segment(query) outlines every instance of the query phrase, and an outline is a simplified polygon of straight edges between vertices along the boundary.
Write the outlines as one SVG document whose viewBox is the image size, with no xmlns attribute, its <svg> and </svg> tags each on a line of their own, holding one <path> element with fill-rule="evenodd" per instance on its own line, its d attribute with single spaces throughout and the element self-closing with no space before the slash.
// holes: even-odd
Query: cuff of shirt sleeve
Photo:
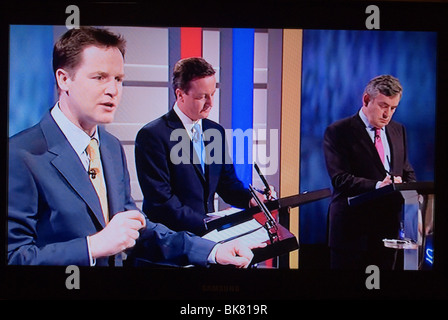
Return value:
<svg viewBox="0 0 448 320">
<path fill-rule="evenodd" d="M 212 249 L 208 257 L 207 262 L 210 264 L 216 264 L 216 252 L 220 244 L 216 244 Z"/>
<path fill-rule="evenodd" d="M 89 265 L 91 266 L 95 266 L 96 262 L 96 259 L 93 258 L 91 253 L 90 246 L 90 237 L 88 236 L 85 238 L 87 239 L 87 243 L 89 259 Z"/>
</svg>

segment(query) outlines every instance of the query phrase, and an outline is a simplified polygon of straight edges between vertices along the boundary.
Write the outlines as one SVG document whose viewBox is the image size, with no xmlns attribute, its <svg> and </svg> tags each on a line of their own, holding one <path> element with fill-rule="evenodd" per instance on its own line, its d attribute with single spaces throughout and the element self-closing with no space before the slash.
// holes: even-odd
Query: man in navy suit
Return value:
<svg viewBox="0 0 448 320">
<path fill-rule="evenodd" d="M 391 202 L 386 206 L 380 202 L 369 206 L 357 207 L 349 206 L 348 198 L 392 184 L 392 176 L 395 183 L 416 182 L 415 172 L 408 160 L 405 127 L 391 119 L 402 97 L 402 87 L 399 80 L 389 75 L 374 77 L 366 86 L 362 99 L 362 108 L 355 115 L 335 122 L 327 128 L 324 137 L 324 150 L 327 168 L 334 189 L 329 209 L 329 243 L 331 254 L 331 267 L 335 269 L 362 269 L 371 263 L 385 269 L 392 269 L 395 251 L 383 246 L 383 238 L 398 238 L 400 204 Z"/>
<path fill-rule="evenodd" d="M 60 99 L 38 124 L 12 137 L 9 142 L 8 242 L 8 263 L 14 265 L 88 265 L 93 266 L 122 265 L 125 252 L 128 256 L 128 261 L 136 262 L 141 261 L 171 265 L 194 265 L 205 266 L 210 263 L 231 264 L 241 267 L 247 266 L 253 256 L 249 247 L 236 242 L 220 245 L 186 232 L 177 233 L 160 224 L 152 223 L 139 211 L 131 197 L 129 179 L 124 151 L 119 141 L 99 125 L 112 122 L 121 97 L 124 72 L 125 40 L 106 30 L 87 27 L 69 30 L 55 45 L 53 55 L 53 67 Z M 96 182 L 102 185 L 96 189 Z M 99 151 L 94 148 L 99 144 Z"/>
<path fill-rule="evenodd" d="M 249 191 L 237 177 L 226 146 L 224 128 L 217 123 L 207 119 L 212 108 L 216 88 L 215 69 L 203 58 L 193 57 L 179 60 L 174 68 L 172 83 L 177 102 L 168 113 L 144 126 L 139 132 L 136 138 L 135 149 L 136 165 L 139 182 L 144 196 L 143 211 L 154 221 L 160 222 L 177 231 L 184 230 L 190 231 L 198 235 L 203 235 L 206 231 L 204 221 L 208 213 L 214 212 L 214 197 L 216 192 L 226 202 L 238 208 L 247 208 L 255 203 Z M 200 145 L 197 153 L 193 143 L 196 131 Z"/>
</svg>

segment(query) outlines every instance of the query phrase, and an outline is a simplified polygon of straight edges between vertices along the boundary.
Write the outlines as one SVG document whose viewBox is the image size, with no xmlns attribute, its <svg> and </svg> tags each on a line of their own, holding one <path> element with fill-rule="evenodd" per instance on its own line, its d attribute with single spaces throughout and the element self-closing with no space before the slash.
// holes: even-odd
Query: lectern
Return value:
<svg viewBox="0 0 448 320">
<path fill-rule="evenodd" d="M 276 221 L 273 226 L 265 223 L 269 220 L 263 212 L 262 208 L 259 206 L 235 212 L 225 216 L 213 219 L 205 219 L 204 221 L 208 232 L 202 237 L 204 238 L 219 242 L 225 242 L 237 238 L 247 242 L 264 242 L 268 245 L 263 248 L 259 248 L 253 249 L 254 257 L 251 263 L 253 265 L 266 260 L 286 254 L 299 248 L 299 244 L 297 238 L 286 228 Z M 325 198 L 331 195 L 330 189 L 322 189 L 317 191 L 307 192 L 288 197 L 277 199 L 264 203 L 265 208 L 271 212 L 278 210 L 286 210 L 307 203 Z M 275 228 L 275 235 L 273 236 L 270 229 Z"/>
<path fill-rule="evenodd" d="M 348 200 L 350 206 L 370 206 L 381 202 L 383 207 L 387 207 L 389 203 L 398 203 L 400 207 L 398 220 L 399 222 L 397 233 L 395 238 L 387 239 L 383 239 L 383 242 L 386 247 L 393 249 L 403 250 L 403 270 L 416 270 L 421 269 L 426 265 L 432 266 L 433 254 L 432 249 L 428 245 L 432 238 L 434 226 L 434 187 L 433 182 L 416 182 L 408 183 L 392 184 L 382 188 L 353 197 Z"/>
</svg>

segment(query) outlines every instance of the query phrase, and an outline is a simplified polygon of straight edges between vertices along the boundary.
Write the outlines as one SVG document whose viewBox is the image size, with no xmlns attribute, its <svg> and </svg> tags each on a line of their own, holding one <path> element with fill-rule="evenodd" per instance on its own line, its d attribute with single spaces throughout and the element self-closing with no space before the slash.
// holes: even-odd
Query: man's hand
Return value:
<svg viewBox="0 0 448 320">
<path fill-rule="evenodd" d="M 379 184 L 379 188 L 392 184 L 392 180 L 390 175 L 387 175 L 383 181 Z M 399 176 L 394 176 L 394 183 L 402 183 L 402 178 Z"/>
<path fill-rule="evenodd" d="M 247 268 L 251 261 L 253 257 L 253 253 L 250 249 L 265 247 L 266 243 L 247 244 L 237 239 L 221 244 L 217 245 L 217 249 L 215 259 L 218 264 L 225 265 L 234 265 L 239 268 Z"/>
<path fill-rule="evenodd" d="M 103 230 L 89 237 L 90 248 L 92 259 L 114 255 L 134 246 L 139 235 L 139 230 L 146 226 L 146 220 L 142 213 L 136 210 L 131 210 L 118 213 L 114 216 Z"/>
</svg>

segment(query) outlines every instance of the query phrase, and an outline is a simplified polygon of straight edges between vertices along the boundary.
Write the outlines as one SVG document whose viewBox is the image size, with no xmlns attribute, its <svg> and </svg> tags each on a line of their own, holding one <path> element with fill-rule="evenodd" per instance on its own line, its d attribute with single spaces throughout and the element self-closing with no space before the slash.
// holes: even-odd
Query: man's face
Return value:
<svg viewBox="0 0 448 320">
<path fill-rule="evenodd" d="M 363 111 L 367 118 L 370 124 L 377 128 L 381 128 L 387 125 L 390 121 L 400 101 L 401 97 L 399 94 L 391 97 L 386 96 L 380 93 L 376 97 L 372 99 L 368 94 L 364 94 L 363 99 Z"/>
<path fill-rule="evenodd" d="M 65 91 L 63 106 L 68 113 L 69 119 L 85 131 L 91 134 L 97 124 L 104 124 L 112 122 L 122 94 L 122 83 L 124 76 L 124 65 L 123 56 L 117 47 L 103 48 L 94 46 L 90 46 L 83 49 L 81 64 L 65 79 L 63 91 Z"/>
<path fill-rule="evenodd" d="M 213 106 L 214 95 L 216 91 L 216 80 L 214 75 L 196 79 L 195 79 L 190 82 L 190 88 L 187 93 L 180 89 L 176 89 L 177 99 L 177 103 L 179 107 L 191 120 L 195 121 L 201 119 L 207 118 Z"/>
</svg>

